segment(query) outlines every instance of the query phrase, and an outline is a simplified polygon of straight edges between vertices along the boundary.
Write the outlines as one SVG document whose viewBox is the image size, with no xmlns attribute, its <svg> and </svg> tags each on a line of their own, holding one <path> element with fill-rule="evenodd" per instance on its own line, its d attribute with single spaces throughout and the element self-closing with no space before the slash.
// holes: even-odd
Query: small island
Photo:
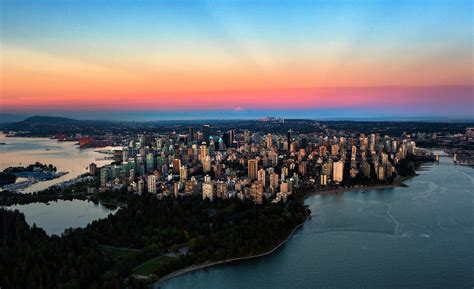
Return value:
<svg viewBox="0 0 474 289">
<path fill-rule="evenodd" d="M 25 188 L 33 184 L 38 182 L 50 180 L 60 177 L 68 173 L 66 172 L 57 172 L 57 168 L 51 164 L 48 165 L 37 162 L 24 167 L 20 166 L 16 167 L 9 167 L 3 170 L 0 174 L 0 187 L 6 191 L 15 192 Z M 23 181 L 17 182 L 18 178 L 24 179 Z"/>
</svg>

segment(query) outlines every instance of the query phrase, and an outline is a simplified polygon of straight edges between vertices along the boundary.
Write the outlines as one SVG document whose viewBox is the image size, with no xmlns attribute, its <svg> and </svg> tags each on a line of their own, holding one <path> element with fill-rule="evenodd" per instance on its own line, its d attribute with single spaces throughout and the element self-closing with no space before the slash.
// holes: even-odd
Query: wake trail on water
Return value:
<svg viewBox="0 0 474 289">
<path fill-rule="evenodd" d="M 395 225 L 395 229 L 393 234 L 396 235 L 398 234 L 399 226 L 400 228 L 400 223 L 395 219 L 391 213 L 392 208 L 394 203 L 390 203 L 388 207 L 387 214 L 394 223 Z"/>
<path fill-rule="evenodd" d="M 462 175 L 466 177 L 470 180 L 473 185 L 474 183 L 474 177 L 473 177 L 468 174 L 464 172 L 461 172 Z"/>
<path fill-rule="evenodd" d="M 422 233 L 404 233 L 396 235 L 391 232 L 382 231 L 370 230 L 347 229 L 331 229 L 329 230 L 323 230 L 311 232 L 306 232 L 302 234 L 296 234 L 292 237 L 296 238 L 301 237 L 307 235 L 315 235 L 328 233 L 339 232 L 350 232 L 361 233 L 378 234 L 387 235 L 393 237 L 401 237 L 399 238 L 411 237 L 415 236 L 416 237 L 426 238 L 430 238 L 430 235 Z"/>
</svg>

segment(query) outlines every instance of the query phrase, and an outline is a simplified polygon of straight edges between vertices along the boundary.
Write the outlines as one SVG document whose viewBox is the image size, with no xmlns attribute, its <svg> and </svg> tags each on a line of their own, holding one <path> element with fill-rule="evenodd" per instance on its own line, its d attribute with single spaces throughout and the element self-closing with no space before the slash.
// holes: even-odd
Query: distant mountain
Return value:
<svg viewBox="0 0 474 289">
<path fill-rule="evenodd" d="M 65 124 L 78 123 L 82 121 L 63 117 L 42 116 L 33 116 L 25 119 L 22 121 L 16 123 L 19 124 L 26 124 L 30 123 L 43 124 Z"/>
<path fill-rule="evenodd" d="M 63 117 L 49 116 L 31 116 L 21 121 L 12 123 L 6 123 L 0 126 L 0 130 L 7 133 L 11 133 L 17 136 L 38 137 L 51 137 L 60 134 L 64 134 L 70 137 L 76 134 L 89 135 L 103 135 L 105 131 L 113 131 L 119 133 L 123 131 L 124 127 L 123 123 L 119 122 L 91 120 L 80 120 Z M 131 123 L 131 126 L 124 128 L 127 129 L 136 127 L 136 124 Z"/>
<path fill-rule="evenodd" d="M 4 113 L 0 113 L 0 124 L 7 123 L 18 122 L 23 120 L 27 118 L 29 116 L 24 115 L 10 114 Z"/>
<path fill-rule="evenodd" d="M 84 121 L 61 117 L 39 116 L 33 116 L 25 119 L 21 121 L 12 123 L 7 123 L 2 125 L 1 129 L 6 132 L 15 132 L 19 135 L 32 136 L 50 136 L 54 135 L 58 133 L 71 133 L 78 132 L 77 127 L 82 127 L 87 128 L 88 121 Z"/>
</svg>

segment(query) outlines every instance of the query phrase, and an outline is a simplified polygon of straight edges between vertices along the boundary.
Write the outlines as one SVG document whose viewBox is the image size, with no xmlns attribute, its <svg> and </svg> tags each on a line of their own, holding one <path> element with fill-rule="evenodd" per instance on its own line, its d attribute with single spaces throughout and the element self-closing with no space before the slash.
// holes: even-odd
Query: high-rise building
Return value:
<svg viewBox="0 0 474 289">
<path fill-rule="evenodd" d="M 331 147 L 331 155 L 336 156 L 334 155 L 338 155 L 339 151 L 339 145 L 337 144 L 333 144 Z"/>
<path fill-rule="evenodd" d="M 381 181 L 385 180 L 385 170 L 383 165 L 378 165 L 377 170 L 377 176 L 378 180 L 382 180 Z"/>
<path fill-rule="evenodd" d="M 181 164 L 181 160 L 177 158 L 176 157 L 173 161 L 173 173 L 175 174 L 179 174 L 180 172 Z"/>
<path fill-rule="evenodd" d="M 192 127 L 189 127 L 189 134 L 188 138 L 190 142 L 193 142 L 194 140 L 194 132 Z"/>
<path fill-rule="evenodd" d="M 257 179 L 258 165 L 258 161 L 255 159 L 251 159 L 249 160 L 248 161 L 248 177 L 252 180 L 253 180 Z"/>
<path fill-rule="evenodd" d="M 357 148 L 354 144 L 351 148 L 351 160 L 356 160 L 357 152 Z"/>
<path fill-rule="evenodd" d="M 233 130 L 228 130 L 223 136 L 223 141 L 226 147 L 229 148 L 231 147 L 234 141 L 235 137 L 235 131 Z"/>
<path fill-rule="evenodd" d="M 97 172 L 97 165 L 95 163 L 91 163 L 89 166 L 89 173 L 91 176 L 95 176 Z"/>
<path fill-rule="evenodd" d="M 270 133 L 266 135 L 265 144 L 266 144 L 266 148 L 270 149 L 271 147 L 272 149 L 273 144 L 273 140 L 272 133 L 271 135 Z"/>
<path fill-rule="evenodd" d="M 290 130 L 292 129 L 288 130 L 287 135 L 287 144 L 289 150 L 290 146 L 290 145 L 292 141 L 292 130 Z"/>
<path fill-rule="evenodd" d="M 263 185 L 261 181 L 256 181 L 252 183 L 251 188 L 251 196 L 255 203 L 262 204 L 263 200 L 264 189 Z"/>
<path fill-rule="evenodd" d="M 204 162 L 207 158 L 207 144 L 204 142 L 203 142 L 200 147 L 200 149 L 201 161 Z"/>
<path fill-rule="evenodd" d="M 213 182 L 211 181 L 204 181 L 202 185 L 202 196 L 203 200 L 207 198 L 211 200 L 212 201 L 214 197 L 214 189 Z"/>
<path fill-rule="evenodd" d="M 154 161 L 154 157 L 153 153 L 148 153 L 146 156 L 145 162 L 146 164 L 146 169 L 147 173 L 149 173 L 153 172 L 155 166 Z"/>
<path fill-rule="evenodd" d="M 144 191 L 144 183 L 143 179 L 140 178 L 137 183 L 137 190 L 138 194 L 142 194 Z"/>
<path fill-rule="evenodd" d="M 217 181 L 216 188 L 217 186 L 217 193 L 216 194 L 217 198 L 226 199 L 228 198 L 228 187 L 226 182 L 222 181 Z"/>
<path fill-rule="evenodd" d="M 362 165 L 362 171 L 364 176 L 368 178 L 372 177 L 371 176 L 371 167 L 369 163 L 368 162 L 364 162 Z"/>
<path fill-rule="evenodd" d="M 272 189 L 277 189 L 279 186 L 279 175 L 276 173 L 271 173 L 269 179 L 270 187 L 274 188 Z"/>
<path fill-rule="evenodd" d="M 206 125 L 203 125 L 203 141 L 207 143 L 209 142 L 210 134 L 210 127 L 207 123 Z"/>
<path fill-rule="evenodd" d="M 261 182 L 262 182 L 264 188 L 266 185 L 266 172 L 263 168 L 259 170 L 258 171 L 257 176 L 257 180 Z"/>
<path fill-rule="evenodd" d="M 298 170 L 300 175 L 304 176 L 306 175 L 307 167 L 307 162 L 305 161 L 301 161 L 299 164 Z"/>
<path fill-rule="evenodd" d="M 415 155 L 416 153 L 416 143 L 413 141 L 412 141 L 408 143 L 408 154 Z"/>
<path fill-rule="evenodd" d="M 250 139 L 250 134 L 249 130 L 245 129 L 243 135 L 243 139 L 244 143 L 249 143 Z"/>
<path fill-rule="evenodd" d="M 157 177 L 154 175 L 149 175 L 147 179 L 148 192 L 151 193 L 156 194 L 157 190 L 156 186 L 157 182 Z"/>
<path fill-rule="evenodd" d="M 326 186 L 327 184 L 327 175 L 323 174 L 321 175 L 320 176 L 320 185 L 322 186 Z"/>
<path fill-rule="evenodd" d="M 343 181 L 344 162 L 342 161 L 338 161 L 333 163 L 333 181 L 337 183 L 339 183 Z"/>
<path fill-rule="evenodd" d="M 128 148 L 124 147 L 122 151 L 122 162 L 127 162 L 129 158 L 129 152 Z"/>
<path fill-rule="evenodd" d="M 100 169 L 100 175 L 101 187 L 106 187 L 109 179 L 109 172 L 108 168 L 104 167 Z"/>
<path fill-rule="evenodd" d="M 182 181 L 186 181 L 188 177 L 187 176 L 187 170 L 186 166 L 181 166 L 180 169 L 180 180 Z"/>
</svg>

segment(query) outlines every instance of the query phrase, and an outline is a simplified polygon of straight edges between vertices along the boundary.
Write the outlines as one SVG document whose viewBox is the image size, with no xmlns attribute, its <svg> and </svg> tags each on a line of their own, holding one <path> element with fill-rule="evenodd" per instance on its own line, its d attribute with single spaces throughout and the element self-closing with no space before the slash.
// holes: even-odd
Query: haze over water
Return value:
<svg viewBox="0 0 474 289">
<path fill-rule="evenodd" d="M 15 166 L 27 166 L 36 162 L 40 162 L 44 164 L 51 164 L 57 167 L 57 172 L 69 172 L 66 175 L 52 180 L 36 183 L 24 190 L 24 192 L 32 192 L 42 190 L 54 185 L 74 178 L 88 171 L 88 165 L 93 162 L 100 166 L 110 163 L 112 161 L 106 160 L 97 160 L 105 157 L 106 155 L 98 153 L 93 149 L 78 149 L 74 142 L 59 142 L 53 139 L 45 138 L 7 137 L 0 131 L 0 142 L 7 143 L 4 145 L 0 145 L 0 171 L 8 167 Z"/>
<path fill-rule="evenodd" d="M 209 268 L 189 273 L 169 280 L 162 285 L 163 289 L 204 288 L 208 289 L 219 288 L 235 289 L 248 288 L 270 289 L 301 288 L 472 288 L 474 281 L 474 252 L 472 248 L 474 241 L 473 213 L 474 189 L 474 170 L 468 167 L 456 166 L 452 163 L 452 158 L 442 157 L 439 164 L 428 165 L 414 178 L 405 182 L 410 186 L 380 190 L 372 189 L 361 192 L 354 191 L 337 194 L 311 196 L 305 201 L 312 211 L 312 218 L 278 251 L 266 257 Z"/>
</svg>

